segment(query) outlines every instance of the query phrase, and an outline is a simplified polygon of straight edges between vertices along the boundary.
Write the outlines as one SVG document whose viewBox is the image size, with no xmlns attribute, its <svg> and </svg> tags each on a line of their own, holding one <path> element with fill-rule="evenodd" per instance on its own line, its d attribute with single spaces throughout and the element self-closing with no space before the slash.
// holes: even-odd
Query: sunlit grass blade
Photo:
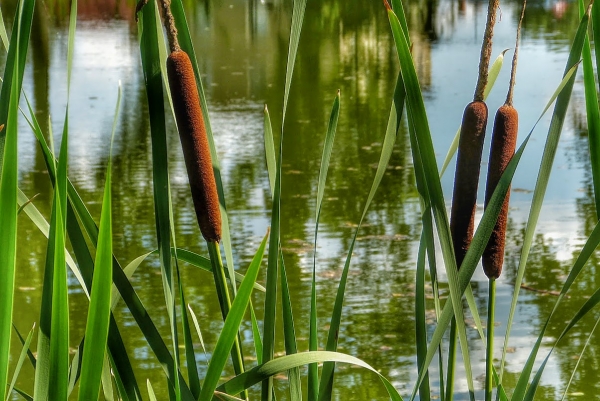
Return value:
<svg viewBox="0 0 600 401">
<path fill-rule="evenodd" d="M 103 197 L 98 240 L 94 266 L 90 304 L 87 319 L 85 338 L 78 399 L 82 401 L 98 399 L 103 367 L 98 361 L 105 360 L 106 347 L 108 336 L 111 306 L 112 276 L 112 203 L 111 185 L 112 167 L 112 144 L 117 124 L 121 98 L 121 88 L 119 87 L 111 140 L 111 148 L 107 171 Z"/>
<path fill-rule="evenodd" d="M 318 351 L 318 334 L 317 330 L 318 326 L 317 300 L 316 283 L 316 260 L 318 229 L 327 176 L 340 112 L 340 92 L 339 90 L 334 100 L 331 112 L 324 144 L 318 183 L 316 205 L 315 228 L 313 256 L 313 265 L 311 291 L 311 299 L 309 321 L 309 351 Z M 308 366 L 308 397 L 309 401 L 315 401 L 318 397 L 318 367 L 315 363 Z"/>
<path fill-rule="evenodd" d="M 485 101 L 491 91 L 500 72 L 503 65 L 504 57 L 505 53 L 510 49 L 504 49 L 497 57 L 489 69 L 488 76 L 488 82 L 484 91 L 483 101 Z M 460 125 L 455 135 L 446 155 L 440 171 L 440 177 L 443 176 L 446 170 L 458 148 L 459 139 L 460 135 L 461 128 Z"/>
<path fill-rule="evenodd" d="M 27 356 L 33 368 L 35 369 L 36 365 L 36 360 L 34 355 L 30 348 L 28 348 L 27 351 Z M 17 327 L 13 324 L 13 328 L 14 328 L 16 333 L 22 346 L 25 345 L 25 340 L 21 333 L 19 331 Z"/>
<path fill-rule="evenodd" d="M 17 111 L 19 96 L 17 74 L 13 74 L 13 88 L 6 103 L 10 104 L 6 129 L 6 146 L 0 148 L 4 156 L 1 161 L 2 167 L 0 171 L 0 214 L 0 259 L 0 274 L 3 278 L 0 282 L 0 399 L 4 400 L 6 396 L 10 350 L 11 329 L 12 325 L 14 285 L 16 264 L 17 242 L 17 190 L 18 168 L 17 133 Z M 8 98 L 3 96 L 2 101 Z"/>
<path fill-rule="evenodd" d="M 268 232 L 262 241 L 247 270 L 244 280 L 239 288 L 238 294 L 234 300 L 218 339 L 206 373 L 199 399 L 202 400 L 211 400 L 216 388 L 227 359 L 234 343 L 238 335 L 239 327 L 249 303 L 253 288 L 253 284 L 256 280 L 263 257 L 268 237 Z M 232 394 L 236 394 L 244 391 L 244 388 L 240 391 Z"/>
<path fill-rule="evenodd" d="M 152 401 L 157 401 L 157 398 L 154 392 L 153 388 L 149 379 L 147 381 L 147 388 L 149 396 L 149 399 Z"/>
<path fill-rule="evenodd" d="M 557 98 L 544 149 L 526 227 L 515 282 L 514 291 L 510 308 L 504 344 L 506 349 L 515 312 L 519 293 L 525 270 L 528 257 L 549 179 L 552 168 L 573 86 L 576 77 L 572 74 Z M 565 77 L 574 66 L 578 64 L 581 55 L 589 20 L 589 10 L 581 20 L 571 48 L 565 69 Z M 532 366 L 525 368 L 515 390 L 516 398 L 514 394 L 512 399 L 518 399 L 523 397 L 526 385 L 528 381 Z M 500 376 L 502 381 L 503 366 L 505 359 L 504 351 L 501 363 Z M 535 357 L 533 355 L 532 364 Z"/>
<path fill-rule="evenodd" d="M 198 319 L 196 315 L 191 306 L 191 305 L 188 304 L 188 309 L 193 321 L 197 336 L 199 337 L 200 342 L 202 350 L 207 360 L 208 360 L 208 357 L 206 353 L 206 349 L 203 338 Z"/>
<path fill-rule="evenodd" d="M 279 265 L 280 271 L 282 312 L 283 320 L 284 344 L 287 355 L 294 354 L 298 352 L 297 348 L 296 337 L 291 300 L 287 277 L 284 261 L 282 256 L 280 254 L 280 261 Z M 299 368 L 291 368 L 287 373 L 288 375 L 290 401 L 302 401 L 302 393 Z"/>
<path fill-rule="evenodd" d="M 391 399 L 395 401 L 401 401 L 402 398 L 390 382 L 374 368 L 365 362 L 355 357 L 341 353 L 328 351 L 312 351 L 279 357 L 254 368 L 228 381 L 217 388 L 217 391 L 223 392 L 229 394 L 236 394 L 253 385 L 292 368 L 319 362 L 346 363 L 362 367 L 378 375 L 385 387 Z"/>
<path fill-rule="evenodd" d="M 101 375 L 102 392 L 104 396 L 105 401 L 113 401 L 115 400 L 112 382 L 110 364 L 107 353 L 103 360 L 102 372 Z M 120 397 L 124 401 L 128 400 L 128 398 L 125 390 L 119 391 L 119 389 L 123 387 L 117 384 L 117 390 Z M 115 377 L 115 382 L 119 382 L 118 381 Z"/>
<path fill-rule="evenodd" d="M 9 46 L 9 42 L 7 32 L 1 10 L 0 11 L 0 38 L 4 47 L 8 52 Z"/>
<path fill-rule="evenodd" d="M 417 366 L 423 366 L 423 362 L 427 351 L 427 334 L 426 311 L 425 276 L 426 253 L 428 248 L 435 245 L 431 243 L 426 243 L 428 240 L 423 230 L 417 258 L 417 267 L 415 289 L 415 324 L 416 328 L 415 332 L 416 338 L 417 362 Z M 420 400 L 426 401 L 430 401 L 430 391 L 429 374 L 425 373 L 424 379 L 419 389 Z M 428 217 L 431 221 L 431 210 L 428 208 L 424 210 L 422 220 L 424 220 Z M 443 393 L 443 375 L 441 375 L 440 388 Z M 442 393 L 440 397 L 443 401 L 444 397 Z M 440 370 L 444 366 L 440 364 Z"/>
<path fill-rule="evenodd" d="M 265 103 L 264 112 L 264 138 L 265 154 L 271 192 L 272 197 L 275 187 L 276 167 L 277 163 L 273 136 L 272 126 L 268 109 Z"/>
<path fill-rule="evenodd" d="M 263 345 L 257 318 L 253 306 L 252 301 L 250 301 L 250 307 L 251 319 L 253 338 L 255 349 L 255 353 L 257 360 L 258 364 L 262 363 Z"/>
<path fill-rule="evenodd" d="M 11 382 L 6 394 L 7 394 L 6 401 L 9 401 L 12 392 L 26 357 L 28 356 L 30 344 L 33 337 L 33 334 L 35 330 L 35 324 L 34 324 L 23 344 L 22 350 L 17 361 Z"/>
<path fill-rule="evenodd" d="M 331 317 L 326 346 L 326 351 L 336 351 L 338 342 L 344 297 L 351 259 L 358 234 L 368 210 L 383 177 L 392 154 L 400 126 L 400 120 L 402 115 L 405 97 L 406 96 L 400 75 L 398 75 L 392 103 L 379 161 L 376 171 L 361 217 L 353 235 L 347 254 L 344 266 L 338 287 Z M 319 401 L 326 401 L 331 399 L 333 385 L 335 362 L 326 362 L 323 366 L 319 387 Z"/>
</svg>

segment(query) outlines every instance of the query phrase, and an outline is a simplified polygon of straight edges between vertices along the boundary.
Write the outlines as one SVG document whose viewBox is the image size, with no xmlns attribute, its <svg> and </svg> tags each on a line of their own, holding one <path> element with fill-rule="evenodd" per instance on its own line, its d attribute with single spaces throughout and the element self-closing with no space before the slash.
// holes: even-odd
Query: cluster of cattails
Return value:
<svg viewBox="0 0 600 401">
<path fill-rule="evenodd" d="M 483 100 L 483 93 L 487 79 L 487 69 L 491 47 L 491 40 L 494 21 L 498 2 L 491 0 L 488 10 L 488 22 L 482 50 L 478 82 L 474 101 L 467 105 L 463 117 L 459 142 L 451 216 L 451 231 L 457 264 L 459 268 L 472 240 L 474 228 L 474 220 L 481 159 L 488 115 L 488 109 Z M 515 152 L 518 129 L 518 113 L 512 104 L 520 30 L 525 8 L 524 2 L 517 34 L 517 44 L 513 57 L 509 88 L 505 104 L 498 109 L 494 122 L 488 168 L 485 198 L 486 208 L 502 175 Z M 496 280 L 501 274 L 504 257 L 505 239 L 509 200 L 509 189 L 503 202 L 496 224 L 483 254 L 482 263 L 486 277 Z"/>
<path fill-rule="evenodd" d="M 162 0 L 163 17 L 170 47 L 170 53 L 167 59 L 167 71 L 172 101 L 181 142 L 197 220 L 202 234 L 207 242 L 219 242 L 221 238 L 221 218 L 218 194 L 211 157 L 209 144 L 193 67 L 188 54 L 180 48 L 173 16 L 170 10 L 170 0 Z M 140 0 L 136 12 L 146 4 L 147 0 Z"/>
<path fill-rule="evenodd" d="M 496 18 L 496 14 L 499 4 L 499 0 L 490 0 L 488 8 L 486 27 L 481 53 L 478 78 L 474 100 L 466 106 L 463 116 L 458 149 L 450 224 L 451 233 L 456 257 L 457 267 L 461 265 L 472 240 L 480 166 L 488 116 L 488 108 L 484 101 L 484 92 L 488 77 L 488 67 L 491 55 L 493 30 Z"/>
</svg>

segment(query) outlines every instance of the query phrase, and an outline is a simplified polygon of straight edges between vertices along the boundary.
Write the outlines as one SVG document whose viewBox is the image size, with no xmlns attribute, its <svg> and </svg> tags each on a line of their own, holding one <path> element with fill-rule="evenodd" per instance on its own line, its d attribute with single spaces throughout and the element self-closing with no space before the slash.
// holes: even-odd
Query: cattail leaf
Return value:
<svg viewBox="0 0 600 401">
<path fill-rule="evenodd" d="M 0 11 L 0 38 L 4 47 L 8 52 L 9 46 L 9 41 L 6 28 L 5 25 L 1 10 Z"/>
<path fill-rule="evenodd" d="M 0 125 L 5 124 L 5 129 L 0 132 L 0 172 L 3 167 L 4 149 L 6 138 L 8 135 L 8 126 L 7 121 L 12 97 L 12 86 L 14 85 L 18 88 L 15 96 L 19 96 L 21 90 L 32 23 L 35 4 L 35 0 L 20 0 L 17 7 L 11 34 L 10 42 L 6 59 L 2 86 L 0 90 Z"/>
<path fill-rule="evenodd" d="M 101 378 L 102 388 L 102 392 L 104 396 L 105 401 L 114 401 L 114 394 L 111 375 L 110 363 L 108 359 L 108 355 L 106 353 L 103 362 Z M 117 392 L 119 395 L 122 394 L 123 401 L 128 400 L 125 390 L 121 392 L 118 390 L 121 386 L 117 384 Z M 117 382 L 116 378 L 114 382 Z"/>
<path fill-rule="evenodd" d="M 313 265 L 311 291 L 311 305 L 309 321 L 309 351 L 318 351 L 317 313 L 316 272 L 316 260 L 318 229 L 327 176 L 340 112 L 340 93 L 339 89 L 333 103 L 324 144 L 318 183 L 316 205 L 315 228 L 313 259 Z M 308 367 L 308 386 L 309 400 L 313 401 L 318 398 L 318 367 L 315 363 Z"/>
<path fill-rule="evenodd" d="M 199 338 L 202 350 L 203 351 L 205 355 L 208 361 L 208 357 L 206 355 L 206 349 L 203 338 L 198 319 L 196 315 L 191 306 L 191 305 L 188 304 L 188 309 L 192 318 L 196 332 Z"/>
<path fill-rule="evenodd" d="M 8 369 L 10 358 L 10 347 L 14 297 L 14 289 L 17 247 L 17 195 L 18 173 L 18 128 L 17 123 L 20 86 L 23 75 L 18 73 L 19 48 L 15 47 L 21 36 L 29 36 L 21 31 L 23 12 L 23 3 L 21 2 L 18 7 L 13 30 L 14 47 L 14 56 L 7 58 L 4 83 L 0 95 L 0 109 L 7 109 L 4 116 L 6 123 L 5 128 L 0 134 L 0 159 L 0 208 L 1 212 L 0 217 L 0 265 L 0 318 L 0 400 L 4 400 L 6 396 L 8 377 Z M 16 72 L 8 75 L 8 80 L 6 80 L 9 68 Z M 9 87 L 9 91 L 5 91 L 5 87 Z"/>
<path fill-rule="evenodd" d="M 572 74 L 565 84 L 563 89 L 558 96 L 556 102 L 550 125 L 534 191 L 532 203 L 525 231 L 519 264 L 515 280 L 515 288 L 511 302 L 505 338 L 505 345 L 507 344 L 516 308 L 520 288 L 525 271 L 526 265 L 546 190 L 552 168 L 573 86 L 576 77 Z M 571 48 L 565 69 L 565 75 L 579 62 L 588 27 L 589 17 L 589 10 L 581 20 Z M 521 399 L 524 394 L 538 350 L 534 348 L 523 370 L 513 394 L 513 399 Z M 501 366 L 501 378 L 505 357 L 504 351 Z"/>
<path fill-rule="evenodd" d="M 268 109 L 266 104 L 265 106 L 264 111 L 264 138 L 265 154 L 271 192 L 271 196 L 273 196 L 275 184 L 276 174 L 276 164 L 277 166 L 273 135 L 272 126 Z"/>
<path fill-rule="evenodd" d="M 149 399 L 152 401 L 157 401 L 157 398 L 154 392 L 153 388 L 149 379 L 147 381 L 147 388 L 149 396 Z"/>
<path fill-rule="evenodd" d="M 399 129 L 404 104 L 405 94 L 401 76 L 398 74 L 389 117 L 378 164 L 373 182 L 369 193 L 360 219 L 352 238 L 340 279 L 331 317 L 326 346 L 326 351 L 336 351 L 337 347 L 345 292 L 351 259 L 358 234 L 368 210 L 383 177 L 392 154 Z M 332 394 L 335 364 L 334 362 L 326 362 L 323 366 L 319 387 L 319 401 L 324 401 L 331 400 Z"/>
<path fill-rule="evenodd" d="M 280 357 L 260 365 L 242 374 L 231 379 L 217 388 L 217 391 L 229 394 L 236 394 L 251 386 L 292 368 L 307 365 L 313 363 L 329 362 L 333 363 L 337 362 L 350 364 L 358 366 L 377 374 L 384 385 L 391 399 L 395 401 L 401 401 L 402 398 L 392 384 L 374 368 L 362 360 L 352 356 L 341 353 L 328 351 L 311 351 Z"/>
<path fill-rule="evenodd" d="M 417 259 L 417 265 L 415 289 L 415 333 L 417 356 L 417 366 L 424 366 L 423 362 L 425 358 L 427 350 L 427 334 L 426 311 L 425 276 L 425 262 L 427 249 L 435 245 L 428 242 L 428 238 L 423 231 L 421 237 Z M 425 401 L 430 401 L 430 391 L 429 374 L 424 371 L 424 378 L 419 390 L 419 399 Z M 423 221 L 427 215 L 431 221 L 431 211 L 428 207 L 423 214 Z M 443 379 L 439 387 L 443 390 Z M 442 394 L 441 399 L 444 399 Z"/>
<path fill-rule="evenodd" d="M 163 30 L 157 4 L 154 0 L 150 0 L 141 12 L 138 24 L 143 69 L 149 110 L 152 151 L 153 180 L 155 211 L 156 227 L 164 295 L 170 325 L 172 348 L 174 353 L 172 370 L 168 374 L 176 398 L 180 399 L 184 392 L 188 392 L 187 386 L 184 381 L 179 379 L 179 341 L 178 336 L 175 299 L 174 274 L 171 260 L 172 212 L 168 171 L 168 159 L 165 118 L 163 84 L 160 51 L 160 44 L 163 40 Z"/>
<path fill-rule="evenodd" d="M 586 354 L 586 351 L 595 332 L 600 322 L 600 317 L 594 325 L 588 336 L 584 345 L 581 350 L 581 351 L 577 357 L 577 360 L 573 369 L 570 377 L 568 381 L 565 386 L 565 387 L 561 401 L 563 401 L 567 395 L 569 388 L 575 377 L 580 363 Z"/>
<path fill-rule="evenodd" d="M 501 52 L 494 61 L 489 69 L 488 74 L 488 82 L 484 91 L 484 96 L 483 100 L 486 100 L 494 85 L 503 65 L 504 56 L 508 49 Z M 440 177 L 443 176 L 452 159 L 457 151 L 460 137 L 461 126 L 460 125 L 455 135 L 446 155 L 440 171 Z"/>
<path fill-rule="evenodd" d="M 600 220 L 600 114 L 595 76 L 593 65 L 589 35 L 586 35 L 584 42 L 582 53 L 583 65 L 583 78 L 585 98 L 590 159 L 591 163 L 592 177 L 596 210 L 596 218 Z M 583 0 L 579 0 L 579 9 L 580 19 L 585 13 L 585 6 Z M 596 25 L 600 24 L 600 19 L 596 21 Z"/>
<path fill-rule="evenodd" d="M 27 349 L 27 354 L 28 358 L 34 369 L 36 368 L 36 359 L 30 348 Z M 21 344 L 21 345 L 25 345 L 25 340 L 22 335 L 19 331 L 17 327 L 13 324 L 13 326 Z"/>
<path fill-rule="evenodd" d="M 281 168 L 283 153 L 283 135 L 289 94 L 300 35 L 304 18 L 304 13 L 306 5 L 306 0 L 295 0 L 293 4 L 292 18 L 285 79 L 282 122 L 278 156 L 276 167 L 275 184 L 273 191 L 273 198 L 271 216 L 271 230 L 269 244 L 266 280 L 266 289 L 263 324 L 263 351 L 262 360 L 266 362 L 273 358 L 275 345 L 275 320 L 277 300 L 277 286 L 280 252 L 281 178 Z M 267 401 L 272 399 L 272 377 L 262 384 L 261 400 Z"/>
<path fill-rule="evenodd" d="M 105 358 L 109 327 L 111 306 L 112 276 L 112 206 L 111 182 L 112 168 L 112 146 L 117 124 L 121 98 L 121 87 L 119 86 L 111 140 L 111 149 L 107 168 L 105 185 L 103 197 L 98 240 L 95 261 L 91 295 L 86 327 L 81 370 L 80 384 L 78 399 L 82 401 L 87 400 L 98 399 L 104 365 L 97 362 Z"/>
<path fill-rule="evenodd" d="M 234 300 L 227 316 L 222 330 L 219 336 L 206 373 L 199 399 L 202 400 L 210 400 L 215 390 L 228 357 L 239 331 L 239 327 L 249 303 L 253 288 L 253 283 L 256 281 L 265 250 L 268 234 L 263 239 L 246 272 L 245 278 L 239 288 L 238 294 Z"/>
<path fill-rule="evenodd" d="M 9 401 L 14 387 L 26 357 L 27 357 L 30 352 L 29 348 L 35 329 L 35 324 L 34 324 L 27 337 L 23 343 L 22 349 L 16 364 L 12 379 L 6 394 L 6 401 Z"/>
<path fill-rule="evenodd" d="M 254 308 L 253 307 L 252 301 L 250 301 L 250 307 L 251 319 L 253 338 L 255 349 L 255 353 L 257 360 L 258 364 L 262 364 L 262 360 L 263 346 L 262 339 L 260 335 L 260 330 Z"/>
<path fill-rule="evenodd" d="M 421 193 L 425 200 L 426 204 L 430 202 L 432 207 L 447 273 L 452 304 L 456 318 L 458 332 L 468 385 L 471 398 L 474 397 L 473 381 L 461 301 L 461 292 L 459 292 L 458 275 L 449 224 L 438 171 L 426 114 L 422 96 L 409 48 L 407 39 L 402 31 L 397 17 L 392 10 L 387 10 L 400 62 L 402 76 L 406 92 L 406 99 L 411 137 L 411 145 L 413 156 L 418 153 L 423 165 L 424 180 L 427 184 L 427 191 Z M 424 377 L 426 370 L 421 372 L 418 384 L 413 391 L 414 396 Z"/>
<path fill-rule="evenodd" d="M 279 264 L 280 272 L 279 276 L 281 281 L 281 298 L 283 322 L 284 344 L 287 355 L 295 354 L 298 352 L 297 347 L 291 300 L 284 260 L 280 253 L 280 262 Z M 296 367 L 291 369 L 287 372 L 288 378 L 290 398 L 291 401 L 302 401 L 302 392 L 299 367 Z"/>
</svg>

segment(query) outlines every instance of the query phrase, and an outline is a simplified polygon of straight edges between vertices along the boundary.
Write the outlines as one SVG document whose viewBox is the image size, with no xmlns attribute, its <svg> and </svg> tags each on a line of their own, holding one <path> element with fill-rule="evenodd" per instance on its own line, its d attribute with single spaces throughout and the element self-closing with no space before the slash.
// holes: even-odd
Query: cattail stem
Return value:
<svg viewBox="0 0 600 401">
<path fill-rule="evenodd" d="M 181 50 L 178 40 L 177 35 L 178 31 L 175 25 L 175 21 L 170 9 L 171 0 L 159 0 L 162 7 L 163 18 L 163 22 L 166 30 L 171 52 L 175 52 Z"/>
<path fill-rule="evenodd" d="M 496 279 L 490 277 L 489 282 L 488 307 L 487 328 L 486 360 L 485 396 L 485 401 L 492 401 L 493 375 L 493 358 L 494 336 L 495 306 Z"/>
<path fill-rule="evenodd" d="M 526 7 L 526 0 L 523 0 L 523 4 L 519 21 L 517 29 L 515 49 L 512 60 L 511 73 L 509 87 L 506 100 L 504 105 L 512 106 L 513 100 L 514 87 L 516 83 L 516 74 L 517 62 L 522 23 Z"/>
<path fill-rule="evenodd" d="M 499 4 L 499 0 L 489 0 L 486 25 L 481 51 L 478 78 L 474 97 L 474 101 L 483 101 L 485 88 L 487 84 L 489 63 L 491 58 L 493 30 L 496 20 L 496 15 Z"/>
<path fill-rule="evenodd" d="M 218 243 L 214 242 L 207 242 L 208 248 L 217 295 L 222 315 L 223 321 L 225 321 L 231 307 L 231 299 L 226 279 L 225 271 L 222 260 L 220 249 Z M 244 372 L 244 365 L 240 339 L 238 334 L 236 338 L 231 352 L 231 356 L 236 376 Z M 244 392 L 246 398 L 247 400 L 247 392 Z M 232 285 L 235 285 L 233 281 L 232 279 Z"/>
<path fill-rule="evenodd" d="M 445 399 L 447 401 L 453 401 L 454 386 L 455 370 L 456 359 L 457 337 L 457 326 L 455 317 L 453 317 L 450 325 L 448 357 L 448 363 L 446 384 Z"/>
</svg>

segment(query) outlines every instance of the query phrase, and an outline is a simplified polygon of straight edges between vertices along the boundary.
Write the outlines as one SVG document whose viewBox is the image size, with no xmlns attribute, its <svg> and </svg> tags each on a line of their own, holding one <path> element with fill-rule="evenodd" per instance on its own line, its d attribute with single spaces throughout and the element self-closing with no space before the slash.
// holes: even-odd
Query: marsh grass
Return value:
<svg viewBox="0 0 600 401">
<path fill-rule="evenodd" d="M 8 48 L 0 101 L 0 162 L 0 266 L 2 277 L 0 294 L 0 395 L 2 400 L 18 395 L 28 400 L 61 399 L 78 396 L 80 400 L 97 398 L 130 400 L 157 399 L 153 388 L 160 384 L 147 381 L 145 387 L 134 372 L 112 309 L 122 299 L 163 370 L 169 400 L 239 399 L 251 385 L 260 384 L 261 400 L 274 400 L 273 377 L 283 372 L 288 378 L 288 400 L 304 399 L 300 366 L 308 366 L 307 399 L 325 401 L 332 400 L 337 363 L 353 364 L 377 374 L 392 400 L 403 400 L 397 390 L 376 368 L 353 356 L 337 352 L 338 344 L 345 340 L 342 328 L 344 298 L 358 233 L 388 165 L 400 127 L 407 123 L 422 216 L 422 233 L 416 266 L 415 327 L 418 376 L 409 399 L 427 400 L 441 394 L 442 398 L 452 399 L 451 372 L 442 370 L 448 356 L 442 340 L 453 317 L 464 366 L 471 399 L 476 395 L 464 320 L 463 299 L 468 303 L 483 344 L 487 342 L 469 283 L 493 230 L 512 179 L 535 127 L 531 128 L 498 181 L 460 267 L 457 263 L 447 211 L 423 98 L 412 59 L 409 33 L 400 0 L 394 0 L 386 9 L 400 64 L 379 162 L 344 263 L 331 316 L 320 316 L 315 276 L 316 257 L 313 262 L 309 321 L 294 320 L 284 257 L 281 248 L 282 165 L 286 151 L 283 146 L 287 109 L 297 49 L 300 41 L 306 0 L 294 1 L 283 101 L 282 126 L 273 128 L 267 107 L 264 112 L 265 148 L 272 199 L 271 224 L 248 267 L 234 265 L 225 197 L 206 99 L 181 0 L 173 0 L 171 6 L 181 49 L 190 56 L 205 123 L 222 218 L 222 240 L 210 249 L 210 258 L 177 247 L 170 190 L 165 115 L 173 111 L 166 71 L 167 48 L 156 1 L 152 0 L 141 10 L 138 26 L 142 64 L 149 110 L 156 230 L 156 250 L 139 256 L 123 268 L 111 246 L 111 161 L 108 162 L 99 227 L 67 175 L 69 116 L 67 105 L 58 160 L 43 133 L 30 105 L 22 111 L 40 146 L 54 190 L 50 224 L 17 186 L 17 133 L 17 117 L 34 0 L 20 0 L 10 40 L 4 34 L 4 24 L 0 19 L 0 35 Z M 598 114 L 593 66 L 586 37 L 591 16 L 599 12 L 581 4 L 582 16 L 562 81 L 541 115 L 556 101 L 527 224 L 504 345 L 506 350 L 521 284 L 580 59 L 583 53 L 588 117 Z M 17 215 L 23 211 L 48 238 L 40 323 L 24 337 L 17 332 L 22 347 L 12 377 L 8 379 L 17 243 Z M 209 274 L 219 268 L 223 286 L 231 288 L 231 305 L 223 317 L 223 325 L 203 377 L 196 365 L 197 350 L 193 338 L 203 339 L 198 318 L 186 301 L 187 284 L 181 279 L 180 262 L 190 263 Z M 503 352 L 498 374 L 490 360 L 492 383 L 499 400 L 532 400 L 553 347 L 531 379 L 534 362 L 550 321 L 600 241 L 600 223 L 586 241 L 534 346 L 515 387 L 506 390 L 502 378 L 506 356 Z M 159 255 L 169 335 L 161 336 L 153 320 L 154 311 L 147 311 L 130 280 L 138 267 L 152 254 Z M 67 267 L 72 270 L 90 301 L 85 338 L 80 338 L 75 357 L 69 355 L 69 324 L 80 317 L 68 315 Z M 326 131 L 316 196 L 314 248 L 318 246 L 318 225 L 326 191 L 327 176 L 340 114 L 344 113 L 338 92 L 334 99 Z M 250 315 L 256 362 L 223 383 L 222 374 L 232 354 L 242 322 Z M 568 335 L 571 329 L 600 303 L 600 288 L 569 319 L 556 343 Z M 425 317 L 425 292 L 428 268 L 432 287 L 437 321 L 429 337 Z M 14 385 L 27 359 L 35 367 L 34 392 L 31 396 Z M 71 74 L 77 10 L 75 0 L 71 3 L 67 83 Z M 598 181 L 597 131 L 589 132 L 594 183 Z M 438 271 L 446 269 L 450 298 L 446 303 L 440 299 Z M 309 328 L 308 351 L 297 347 L 296 325 Z M 254 291 L 264 292 L 264 316 L 255 313 L 251 300 Z M 437 356 L 440 366 L 439 389 L 430 383 L 429 366 Z M 285 356 L 276 357 L 275 336 L 284 337 Z M 490 86 L 500 70 L 503 52 L 490 69 Z M 256 284 L 259 271 L 266 264 L 266 286 Z M 327 333 L 318 332 L 318 319 L 330 321 Z M 35 355 L 30 349 L 35 330 L 38 336 Z M 325 350 L 318 351 L 319 338 L 326 337 Z M 223 248 L 226 263 L 215 264 Z M 282 334 L 277 332 L 276 318 L 283 322 Z M 443 259 L 435 259 L 437 242 Z M 273 131 L 282 132 L 275 144 Z"/>
</svg>

